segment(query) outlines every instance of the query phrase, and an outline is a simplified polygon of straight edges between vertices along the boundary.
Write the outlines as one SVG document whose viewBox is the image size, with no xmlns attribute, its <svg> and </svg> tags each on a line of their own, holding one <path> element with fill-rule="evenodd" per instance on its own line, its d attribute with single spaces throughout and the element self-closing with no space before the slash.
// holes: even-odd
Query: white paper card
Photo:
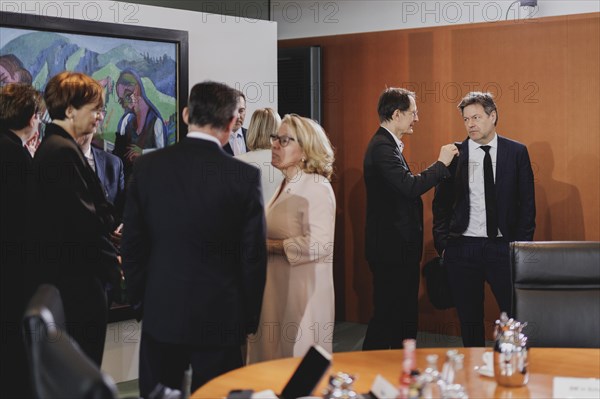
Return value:
<svg viewBox="0 0 600 399">
<path fill-rule="evenodd" d="M 256 392 L 251 395 L 252 399 L 278 399 L 277 395 L 271 390 L 263 390 L 265 391 Z"/>
<path fill-rule="evenodd" d="M 385 378 L 378 374 L 375 379 L 370 390 L 371 394 L 380 399 L 389 398 L 394 398 L 398 397 L 399 393 L 396 387 L 385 379 Z"/>
<path fill-rule="evenodd" d="M 554 377 L 553 382 L 553 398 L 571 398 L 584 399 L 591 398 L 596 399 L 600 398 L 600 379 L 588 378 L 578 378 Z"/>
</svg>

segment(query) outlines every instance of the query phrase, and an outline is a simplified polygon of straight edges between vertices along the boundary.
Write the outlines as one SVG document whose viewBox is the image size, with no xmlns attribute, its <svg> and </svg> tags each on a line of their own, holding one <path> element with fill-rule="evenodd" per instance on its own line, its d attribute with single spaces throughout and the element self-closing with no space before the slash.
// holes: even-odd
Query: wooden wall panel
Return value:
<svg viewBox="0 0 600 399">
<path fill-rule="evenodd" d="M 331 138 L 337 154 L 334 188 L 338 205 L 335 264 L 337 319 L 366 322 L 371 314 L 371 275 L 364 257 L 365 192 L 362 170 L 363 155 L 368 142 L 378 126 L 376 107 L 378 96 L 386 86 L 406 87 L 417 92 L 420 121 L 411 137 L 405 136 L 406 154 L 414 172 L 422 170 L 436 159 L 441 145 L 465 139 L 466 133 L 456 106 L 461 97 L 471 90 L 487 90 L 495 93 L 499 111 L 498 133 L 528 145 L 534 169 L 537 211 L 536 240 L 600 240 L 600 111 L 600 13 L 540 19 L 356 34 L 279 41 L 279 47 L 318 45 L 322 47 L 323 65 L 324 109 L 323 125 Z M 420 329 L 447 334 L 457 334 L 457 318 L 454 310 L 440 312 L 433 309 L 421 289 L 420 308 Z M 433 192 L 423 195 L 425 207 L 425 238 L 424 261 L 434 256 L 431 229 L 431 204 Z M 486 323 L 490 328 L 499 311 L 488 290 L 486 306 Z"/>
</svg>

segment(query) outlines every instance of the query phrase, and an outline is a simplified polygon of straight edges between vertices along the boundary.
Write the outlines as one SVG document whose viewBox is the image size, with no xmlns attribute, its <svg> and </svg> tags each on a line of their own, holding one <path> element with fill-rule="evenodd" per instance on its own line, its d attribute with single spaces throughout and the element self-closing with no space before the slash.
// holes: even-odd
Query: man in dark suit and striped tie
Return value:
<svg viewBox="0 0 600 399">
<path fill-rule="evenodd" d="M 404 146 L 401 140 L 404 134 L 412 135 L 414 125 L 419 119 L 414 93 L 401 88 L 388 88 L 381 94 L 378 105 L 378 113 L 381 125 L 369 143 L 364 160 L 364 176 L 367 194 L 366 257 L 373 275 L 374 293 L 374 312 L 369 324 L 363 346 L 363 350 L 401 348 L 403 339 L 416 338 L 418 319 L 418 296 L 423 239 L 423 210 L 420 196 L 450 175 L 447 167 L 458 152 L 456 145 L 450 144 L 441 147 L 438 161 L 419 174 L 412 173 L 402 152 Z"/>
<path fill-rule="evenodd" d="M 448 277 L 460 320 L 464 347 L 484 346 L 484 284 L 486 280 L 490 285 L 501 311 L 512 312 L 512 283 L 509 262 L 509 241 L 532 241 L 535 228 L 535 202 L 533 173 L 527 148 L 522 144 L 498 135 L 495 130 L 498 119 L 497 107 L 490 93 L 473 92 L 465 96 L 458 107 L 461 112 L 468 135 L 467 139 L 459 144 L 461 154 L 450 166 L 452 176 L 437 186 L 433 204 L 433 230 L 435 247 L 444 258 L 448 271 Z"/>
</svg>

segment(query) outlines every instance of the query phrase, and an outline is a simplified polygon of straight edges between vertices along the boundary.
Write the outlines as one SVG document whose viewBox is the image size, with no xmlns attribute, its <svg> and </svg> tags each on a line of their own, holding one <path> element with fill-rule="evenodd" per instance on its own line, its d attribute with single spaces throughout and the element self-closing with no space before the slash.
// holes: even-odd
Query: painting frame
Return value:
<svg viewBox="0 0 600 399">
<path fill-rule="evenodd" d="M 94 21 L 54 17 L 32 14 L 26 14 L 0 11 L 0 34 L 4 28 L 43 32 L 51 32 L 59 34 L 88 36 L 98 40 L 118 39 L 173 44 L 175 48 L 175 67 L 176 81 L 174 89 L 175 97 L 175 133 L 174 142 L 168 142 L 172 144 L 179 141 L 187 134 L 187 128 L 182 118 L 182 111 L 187 105 L 187 95 L 189 87 L 189 35 L 187 31 Z M 114 306 L 109 312 L 109 322 L 113 322 L 131 319 L 135 317 L 135 313 L 130 305 Z M 166 138 L 164 145 L 168 145 Z"/>
<path fill-rule="evenodd" d="M 151 42 L 170 43 L 176 46 L 176 114 L 175 143 L 185 136 L 187 129 L 182 119 L 182 111 L 187 105 L 187 95 L 189 87 L 189 35 L 187 31 L 123 24 L 56 17 L 0 11 L 0 30 L 4 28 L 23 29 L 34 31 L 81 35 L 100 38 L 111 38 L 131 40 L 141 40 Z"/>
</svg>

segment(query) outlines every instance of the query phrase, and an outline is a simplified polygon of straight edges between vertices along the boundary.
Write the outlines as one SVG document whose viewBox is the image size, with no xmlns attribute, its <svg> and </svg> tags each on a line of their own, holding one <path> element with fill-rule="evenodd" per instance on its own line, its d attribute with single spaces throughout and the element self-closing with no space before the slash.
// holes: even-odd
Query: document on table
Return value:
<svg viewBox="0 0 600 399">
<path fill-rule="evenodd" d="M 596 399 L 600 398 L 600 379 L 590 378 L 578 378 L 556 377 L 553 380 L 553 398 L 570 398 L 585 399 L 589 398 Z"/>
</svg>

